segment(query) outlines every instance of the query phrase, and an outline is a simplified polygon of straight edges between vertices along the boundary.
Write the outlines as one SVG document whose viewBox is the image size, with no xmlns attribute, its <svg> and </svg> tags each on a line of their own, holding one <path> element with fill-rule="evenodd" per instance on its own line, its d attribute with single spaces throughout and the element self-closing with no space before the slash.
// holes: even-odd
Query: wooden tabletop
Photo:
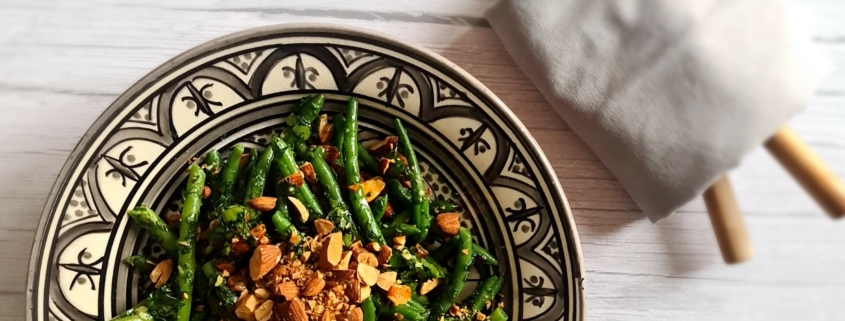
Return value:
<svg viewBox="0 0 845 321">
<path fill-rule="evenodd" d="M 430 49 L 451 60 L 484 83 L 510 107 L 532 133 L 552 163 L 574 212 L 584 255 L 588 315 L 590 320 L 843 320 L 845 312 L 845 222 L 830 220 L 762 148 L 755 152 L 730 174 L 758 255 L 751 262 L 738 266 L 723 265 L 702 201 L 697 200 L 658 225 L 650 224 L 607 169 L 555 113 L 507 54 L 481 13 L 494 1 L 414 0 L 316 1 L 294 0 L 247 3 L 240 1 L 102 1 L 0 0 L 0 183 L 0 245 L 0 320 L 24 319 L 26 275 L 33 238 L 43 204 L 63 163 L 86 129 L 117 96 L 149 71 L 176 55 L 208 40 L 247 28 L 290 22 L 329 22 L 372 29 Z M 839 69 L 827 78 L 805 111 L 789 123 L 825 159 L 840 177 L 845 177 L 845 19 L 845 2 L 838 0 L 799 1 L 817 15 L 813 35 Z"/>
</svg>

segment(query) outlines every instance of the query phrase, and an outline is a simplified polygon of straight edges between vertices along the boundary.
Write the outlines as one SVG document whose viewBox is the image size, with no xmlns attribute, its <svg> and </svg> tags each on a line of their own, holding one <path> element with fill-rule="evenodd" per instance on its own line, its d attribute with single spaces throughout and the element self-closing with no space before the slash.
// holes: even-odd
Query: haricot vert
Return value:
<svg viewBox="0 0 845 321">
<path fill-rule="evenodd" d="M 295 112 L 287 116 L 286 126 L 270 137 L 268 146 L 236 144 L 220 151 L 211 150 L 188 166 L 179 224 L 170 216 L 165 221 L 149 207 L 140 205 L 126 214 L 165 250 L 161 256 L 142 254 L 125 257 L 126 266 L 142 276 L 139 283 L 148 294 L 132 308 L 111 319 L 122 321 L 177 320 L 323 321 L 328 320 L 368 321 L 385 320 L 434 321 L 505 321 L 508 317 L 500 293 L 507 276 L 493 274 L 498 262 L 493 253 L 474 241 L 469 230 L 461 225 L 462 206 L 431 194 L 406 127 L 398 118 L 393 125 L 396 135 L 361 143 L 358 134 L 359 104 L 354 98 L 342 103 L 319 94 L 304 97 Z M 473 266 L 483 276 L 472 296 L 461 297 Z M 330 110 L 346 112 L 321 114 L 327 101 L 334 105 Z"/>
</svg>

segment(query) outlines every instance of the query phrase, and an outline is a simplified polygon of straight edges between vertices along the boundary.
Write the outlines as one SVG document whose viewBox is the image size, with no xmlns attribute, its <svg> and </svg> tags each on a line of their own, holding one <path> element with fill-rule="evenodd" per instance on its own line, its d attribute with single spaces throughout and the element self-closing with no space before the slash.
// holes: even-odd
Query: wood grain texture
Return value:
<svg viewBox="0 0 845 321">
<path fill-rule="evenodd" d="M 6 247 L 0 253 L 4 273 L 0 275 L 0 320 L 23 320 L 26 276 L 31 244 L 46 195 L 68 154 L 91 123 L 118 95 L 146 73 L 177 54 L 216 37 L 249 28 L 286 22 L 315 22 L 336 23 L 372 29 L 433 50 L 474 75 L 504 101 L 530 130 L 552 163 L 574 211 L 581 238 L 586 271 L 587 307 L 589 320 L 841 320 L 845 312 L 845 273 L 845 223 L 831 220 L 762 148 L 751 154 L 731 176 L 757 255 L 745 265 L 724 266 L 702 200 L 697 200 L 681 209 L 678 214 L 656 225 L 650 224 L 607 169 L 555 113 L 506 53 L 497 37 L 482 19 L 482 11 L 494 2 L 488 0 L 314 1 L 101 1 L 0 0 L 0 123 L 0 242 Z M 826 80 L 805 111 L 789 123 L 841 177 L 845 177 L 845 19 L 845 3 L 839 0 L 800 1 L 817 15 L 813 38 L 828 52 L 837 69 Z"/>
</svg>

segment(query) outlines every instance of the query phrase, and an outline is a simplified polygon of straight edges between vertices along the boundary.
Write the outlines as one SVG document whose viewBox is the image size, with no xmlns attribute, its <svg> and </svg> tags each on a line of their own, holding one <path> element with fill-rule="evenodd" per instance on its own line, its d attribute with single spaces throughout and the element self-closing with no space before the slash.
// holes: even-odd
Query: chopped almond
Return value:
<svg viewBox="0 0 845 321">
<path fill-rule="evenodd" d="M 371 242 L 366 245 L 367 250 L 371 251 L 372 252 L 377 252 L 380 250 L 381 246 L 381 245 L 375 242 Z"/>
<path fill-rule="evenodd" d="M 263 288 L 259 288 L 254 291 L 254 295 L 259 299 L 263 300 L 268 298 L 270 297 L 270 293 L 267 289 Z"/>
<path fill-rule="evenodd" d="M 402 235 L 397 235 L 393 237 L 393 242 L 395 247 L 396 246 L 398 248 L 404 247 L 406 240 L 406 236 Z"/>
<path fill-rule="evenodd" d="M 306 181 L 309 183 L 314 183 L 317 181 L 317 177 L 312 165 L 310 162 L 306 162 L 299 166 L 300 170 L 304 176 Z"/>
<path fill-rule="evenodd" d="M 211 195 L 212 192 L 209 186 L 204 186 L 203 188 L 202 195 L 202 199 L 208 199 Z"/>
<path fill-rule="evenodd" d="M 253 314 L 259 304 L 259 300 L 252 294 L 246 294 L 246 296 L 238 300 L 236 304 L 235 313 L 239 318 L 246 320 L 250 320 L 253 316 Z"/>
<path fill-rule="evenodd" d="M 348 317 L 348 321 L 363 321 L 364 317 L 362 309 L 359 307 L 355 307 L 354 309 L 350 311 Z"/>
<path fill-rule="evenodd" d="M 350 251 L 344 251 L 341 256 L 341 260 L 340 261 L 334 268 L 344 270 L 349 268 L 349 264 L 353 255 L 354 254 Z"/>
<path fill-rule="evenodd" d="M 256 321 L 269 321 L 273 314 L 273 310 L 274 302 L 271 300 L 267 300 L 262 303 L 254 312 L 254 316 Z"/>
<path fill-rule="evenodd" d="M 329 145 L 323 145 L 324 151 L 324 160 L 329 164 L 335 164 L 339 158 L 340 154 L 337 148 L 333 146 Z"/>
<path fill-rule="evenodd" d="M 312 297 L 318 295 L 322 291 L 326 284 L 325 280 L 321 278 L 312 278 L 308 282 L 303 289 L 302 295 L 306 297 Z"/>
<path fill-rule="evenodd" d="M 275 208 L 277 200 L 275 197 L 262 196 L 253 199 L 249 201 L 249 206 L 254 209 L 263 212 L 271 211 Z"/>
<path fill-rule="evenodd" d="M 260 279 L 274 268 L 279 262 L 281 258 L 281 251 L 276 245 L 261 245 L 256 248 L 250 260 L 249 267 L 250 273 L 250 277 L 254 280 Z"/>
<path fill-rule="evenodd" d="M 299 171 L 295 173 L 286 177 L 282 180 L 282 182 L 296 187 L 298 188 L 299 187 L 303 184 L 305 177 L 302 171 Z"/>
<path fill-rule="evenodd" d="M 410 287 L 403 285 L 394 285 L 388 290 L 387 297 L 395 306 L 402 305 L 410 301 L 412 294 Z"/>
<path fill-rule="evenodd" d="M 383 174 L 382 175 L 386 174 L 390 166 L 393 162 L 390 159 L 386 158 L 380 158 L 379 161 L 377 170 L 379 174 Z"/>
<path fill-rule="evenodd" d="M 334 228 L 334 223 L 328 220 L 324 219 L 318 219 L 314 221 L 314 223 L 316 230 L 319 235 L 326 235 L 330 233 L 331 233 Z"/>
<path fill-rule="evenodd" d="M 303 302 L 298 300 L 292 300 L 289 305 L 287 318 L 291 321 L 308 321 L 308 316 Z"/>
<path fill-rule="evenodd" d="M 380 141 L 370 144 L 367 148 L 368 152 L 377 156 L 384 156 L 395 149 L 398 143 L 398 136 L 388 136 Z"/>
<path fill-rule="evenodd" d="M 398 273 L 394 271 L 385 272 L 380 274 L 376 283 L 378 286 L 384 290 L 389 290 L 396 282 L 397 277 Z"/>
<path fill-rule="evenodd" d="M 258 224 L 249 231 L 250 235 L 257 240 L 259 240 L 266 235 L 266 226 L 263 224 Z"/>
<path fill-rule="evenodd" d="M 378 259 L 379 263 L 383 266 L 389 264 L 389 261 L 392 256 L 392 249 L 389 247 L 385 246 L 380 248 Z"/>
<path fill-rule="evenodd" d="M 441 213 L 436 218 L 436 223 L 445 236 L 456 236 L 459 232 L 460 228 L 459 213 Z"/>
<path fill-rule="evenodd" d="M 275 294 L 283 297 L 289 301 L 299 296 L 299 289 L 293 280 L 279 284 L 276 285 Z"/>
<path fill-rule="evenodd" d="M 381 194 L 386 185 L 384 181 L 379 177 L 374 177 L 362 183 L 363 193 L 365 198 L 367 202 L 371 202 L 377 197 Z"/>
</svg>

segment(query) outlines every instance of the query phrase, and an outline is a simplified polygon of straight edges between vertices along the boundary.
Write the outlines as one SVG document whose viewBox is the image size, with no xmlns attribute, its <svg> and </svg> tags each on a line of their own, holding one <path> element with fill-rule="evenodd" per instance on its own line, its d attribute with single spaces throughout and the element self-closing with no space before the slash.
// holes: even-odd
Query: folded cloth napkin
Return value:
<svg viewBox="0 0 845 321">
<path fill-rule="evenodd" d="M 573 130 L 588 144 L 653 222 L 666 217 L 698 195 L 721 174 L 738 165 L 740 159 L 770 136 L 804 105 L 819 83 L 827 68 L 824 57 L 788 15 L 781 3 L 772 0 L 502 0 L 486 12 L 487 18 L 516 62 Z"/>
</svg>

